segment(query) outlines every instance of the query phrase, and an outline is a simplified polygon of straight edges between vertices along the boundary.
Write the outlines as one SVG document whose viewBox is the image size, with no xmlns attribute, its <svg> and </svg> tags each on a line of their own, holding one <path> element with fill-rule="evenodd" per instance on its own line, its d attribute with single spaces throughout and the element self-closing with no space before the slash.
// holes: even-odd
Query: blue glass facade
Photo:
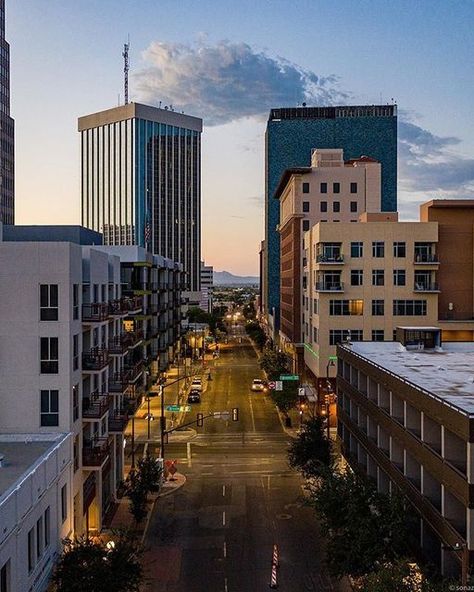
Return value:
<svg viewBox="0 0 474 592">
<path fill-rule="evenodd" d="M 267 313 L 275 309 L 277 325 L 279 320 L 280 278 L 280 239 L 276 228 L 279 223 L 279 200 L 272 198 L 285 169 L 298 166 L 309 166 L 311 162 L 311 149 L 316 148 L 328 149 L 333 148 L 343 149 L 345 160 L 365 155 L 378 159 L 382 165 L 382 211 L 397 211 L 397 118 L 395 105 L 383 106 L 357 107 L 335 107 L 276 109 L 271 111 L 266 130 L 265 184 L 265 226 L 266 254 L 265 269 L 266 275 L 264 300 Z"/>
</svg>

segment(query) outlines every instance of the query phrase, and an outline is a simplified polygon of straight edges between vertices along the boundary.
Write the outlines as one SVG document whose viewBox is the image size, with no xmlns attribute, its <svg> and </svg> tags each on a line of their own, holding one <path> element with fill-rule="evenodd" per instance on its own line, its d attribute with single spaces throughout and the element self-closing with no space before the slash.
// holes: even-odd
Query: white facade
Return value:
<svg viewBox="0 0 474 592">
<path fill-rule="evenodd" d="M 61 541 L 73 533 L 72 490 L 72 434 L 16 434 L 0 436 L 0 455 L 4 456 L 0 470 L 0 573 L 7 592 L 42 592 L 46 590 L 54 563 L 62 548 Z"/>
<path fill-rule="evenodd" d="M 200 308 L 204 310 L 205 312 L 212 313 L 213 307 L 213 266 L 206 266 L 205 262 L 201 261 L 201 291 Z"/>
</svg>

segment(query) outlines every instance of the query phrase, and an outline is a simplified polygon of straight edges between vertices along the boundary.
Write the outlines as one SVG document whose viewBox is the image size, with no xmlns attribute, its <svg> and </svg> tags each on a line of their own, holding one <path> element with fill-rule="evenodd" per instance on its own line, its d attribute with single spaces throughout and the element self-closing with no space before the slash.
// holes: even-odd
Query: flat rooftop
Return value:
<svg viewBox="0 0 474 592">
<path fill-rule="evenodd" d="M 64 434 L 56 434 L 52 435 L 16 435 L 12 436 L 6 435 L 0 435 L 0 455 L 3 455 L 3 465 L 0 469 L 0 502 L 3 495 L 14 486 L 31 472 L 35 465 L 39 463 L 48 452 L 57 446 L 60 441 L 64 438 Z"/>
<path fill-rule="evenodd" d="M 422 391 L 435 397 L 465 414 L 474 415 L 474 342 L 444 343 L 439 350 L 408 350 L 398 342 L 353 342 L 350 346 L 344 345 L 343 347 L 365 358 L 370 362 L 389 372 L 411 383 Z"/>
</svg>

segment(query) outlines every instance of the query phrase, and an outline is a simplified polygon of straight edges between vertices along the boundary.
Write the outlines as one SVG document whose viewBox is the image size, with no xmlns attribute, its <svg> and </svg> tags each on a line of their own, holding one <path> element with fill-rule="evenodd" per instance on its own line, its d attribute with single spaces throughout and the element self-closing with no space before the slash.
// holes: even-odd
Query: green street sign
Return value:
<svg viewBox="0 0 474 592">
<path fill-rule="evenodd" d="M 178 405 L 168 405 L 167 407 L 166 405 L 166 410 L 172 412 L 179 412 L 181 409 L 182 408 Z"/>
<path fill-rule="evenodd" d="M 297 381 L 299 380 L 299 376 L 297 375 L 280 375 L 279 380 L 282 381 L 288 380 L 289 381 Z"/>
<path fill-rule="evenodd" d="M 180 411 L 188 412 L 191 411 L 191 406 L 181 406 L 180 409 Z"/>
</svg>

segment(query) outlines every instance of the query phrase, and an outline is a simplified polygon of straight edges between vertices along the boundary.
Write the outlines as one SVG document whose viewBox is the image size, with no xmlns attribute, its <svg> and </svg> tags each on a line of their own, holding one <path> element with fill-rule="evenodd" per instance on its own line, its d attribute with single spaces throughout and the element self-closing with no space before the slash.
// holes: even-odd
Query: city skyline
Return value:
<svg viewBox="0 0 474 592">
<path fill-rule="evenodd" d="M 441 2 L 402 3 L 381 9 L 373 2 L 365 2 L 355 12 L 348 1 L 335 7 L 301 1 L 291 4 L 292 23 L 288 26 L 289 2 L 279 2 L 280 11 L 265 3 L 241 2 L 238 14 L 231 12 L 236 3 L 203 2 L 198 8 L 188 1 L 178 7 L 166 1 L 160 10 L 149 0 L 132 5 L 105 0 L 98 8 L 94 3 L 65 1 L 44 15 L 44 9 L 31 0 L 7 4 L 7 37 L 12 47 L 12 113 L 17 125 L 16 158 L 17 174 L 16 223 L 78 223 L 80 219 L 79 173 L 79 141 L 74 123 L 77 116 L 115 106 L 122 91 L 122 46 L 129 32 L 132 46 L 131 99 L 152 103 L 173 103 L 176 109 L 204 119 L 203 150 L 203 258 L 215 267 L 243 275 L 258 273 L 258 244 L 263 236 L 263 169 L 265 120 L 271 107 L 295 106 L 307 99 L 308 105 L 398 102 L 399 110 L 399 207 L 402 219 L 415 219 L 419 203 L 433 197 L 472 197 L 474 170 L 474 144 L 469 99 L 473 84 L 472 71 L 466 68 L 474 45 L 469 29 L 474 9 L 467 1 L 448 6 Z"/>
</svg>

